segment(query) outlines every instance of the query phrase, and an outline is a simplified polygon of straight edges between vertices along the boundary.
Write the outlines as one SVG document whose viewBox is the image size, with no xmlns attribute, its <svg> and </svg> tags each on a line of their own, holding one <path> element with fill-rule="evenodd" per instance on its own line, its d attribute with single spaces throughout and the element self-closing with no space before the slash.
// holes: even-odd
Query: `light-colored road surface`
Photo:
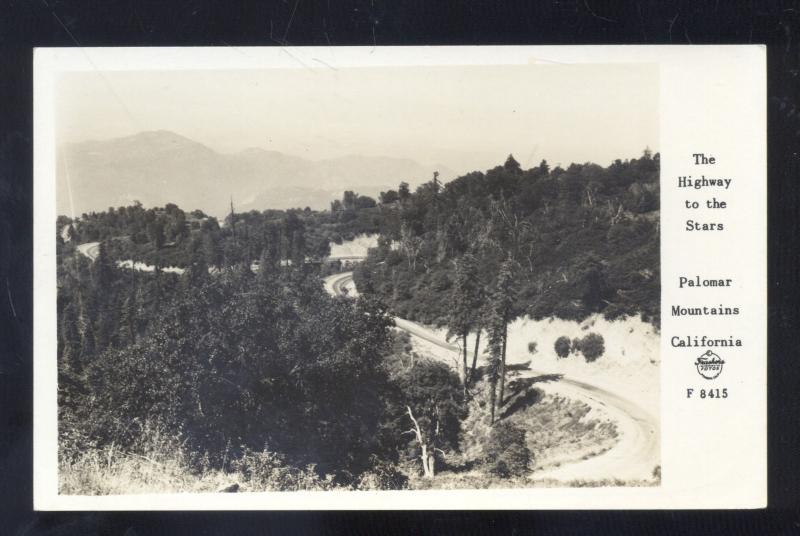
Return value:
<svg viewBox="0 0 800 536">
<path fill-rule="evenodd" d="M 615 420 L 620 437 L 616 445 L 604 453 L 587 459 L 566 460 L 560 466 L 541 469 L 534 475 L 537 480 L 551 479 L 560 481 L 617 479 L 625 481 L 632 480 L 651 480 L 654 468 L 659 465 L 660 447 L 658 420 L 635 403 L 617 394 L 585 382 L 562 376 L 559 380 L 537 383 L 543 390 L 583 401 L 591 407 L 599 409 Z M 437 333 L 424 326 L 408 320 L 395 318 L 397 327 L 426 342 L 456 353 L 460 348 L 447 342 Z M 323 284 L 330 294 L 356 296 L 357 292 L 354 286 L 351 271 L 326 277 Z M 529 370 L 522 373 L 523 377 L 540 376 L 540 372 Z"/>
<path fill-rule="evenodd" d="M 96 260 L 99 253 L 99 242 L 89 242 L 77 246 L 77 250 L 92 261 Z M 117 267 L 126 268 L 144 272 L 154 272 L 156 267 L 140 262 L 135 262 L 131 260 L 126 260 L 124 261 L 117 261 Z M 162 267 L 160 271 L 169 273 L 182 274 L 184 269 L 176 267 Z"/>
<path fill-rule="evenodd" d="M 441 338 L 438 334 L 432 331 L 424 326 L 402 318 L 395 317 L 394 319 L 396 326 L 412 335 L 442 348 L 456 352 L 460 351 L 460 347 L 449 343 Z M 333 295 L 344 295 L 352 297 L 357 296 L 357 292 L 353 283 L 352 272 L 345 272 L 333 275 L 324 279 L 324 285 L 327 292 Z"/>
<path fill-rule="evenodd" d="M 77 250 L 84 255 L 93 261 L 95 260 L 99 252 L 99 242 L 89 242 L 77 246 Z"/>
</svg>

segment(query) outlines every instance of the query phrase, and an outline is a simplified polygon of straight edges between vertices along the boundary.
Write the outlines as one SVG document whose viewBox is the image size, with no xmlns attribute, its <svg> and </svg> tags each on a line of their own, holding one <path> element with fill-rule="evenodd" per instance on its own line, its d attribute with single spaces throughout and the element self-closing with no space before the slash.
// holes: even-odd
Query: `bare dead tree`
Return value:
<svg viewBox="0 0 800 536">
<path fill-rule="evenodd" d="M 413 424 L 413 428 L 403 433 L 409 433 L 414 434 L 421 449 L 421 453 L 420 457 L 422 464 L 424 477 L 432 479 L 435 475 L 435 460 L 434 451 L 439 449 L 429 448 L 429 444 L 422 431 L 417 420 L 412 413 L 410 406 L 406 406 L 408 414 Z M 437 419 L 437 434 L 439 425 Z"/>
</svg>

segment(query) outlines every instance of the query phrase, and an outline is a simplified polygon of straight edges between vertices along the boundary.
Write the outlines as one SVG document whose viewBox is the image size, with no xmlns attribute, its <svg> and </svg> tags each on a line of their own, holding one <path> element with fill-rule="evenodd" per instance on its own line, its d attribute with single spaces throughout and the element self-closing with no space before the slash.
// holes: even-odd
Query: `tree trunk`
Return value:
<svg viewBox="0 0 800 536">
<path fill-rule="evenodd" d="M 481 334 L 481 328 L 477 328 L 476 336 L 473 356 L 470 374 L 470 381 L 472 381 L 475 376 L 476 372 L 478 354 L 480 338 Z"/>
<path fill-rule="evenodd" d="M 423 468 L 424 478 L 433 478 L 433 472 L 431 464 L 431 456 L 427 453 L 427 444 L 422 444 L 421 447 L 422 451 L 421 458 Z"/>
<path fill-rule="evenodd" d="M 468 376 L 467 336 L 469 336 L 466 329 L 462 334 L 462 350 L 463 372 L 463 382 L 464 394 L 466 395 L 467 390 Z"/>
<path fill-rule="evenodd" d="M 496 393 L 497 384 L 496 380 L 491 382 L 490 397 L 490 424 L 494 424 L 495 418 Z"/>
<path fill-rule="evenodd" d="M 499 374 L 500 388 L 499 395 L 498 408 L 502 406 L 504 402 L 505 373 L 506 352 L 507 340 L 507 322 L 503 328 L 503 332 L 502 349 L 500 367 Z"/>
<path fill-rule="evenodd" d="M 406 406 L 409 416 L 413 422 L 414 428 L 408 432 L 414 433 L 421 448 L 421 454 L 420 458 L 422 463 L 424 476 L 426 478 L 433 478 L 434 474 L 433 465 L 433 450 L 429 455 L 427 445 L 423 438 L 422 432 L 411 410 L 410 406 Z"/>
</svg>

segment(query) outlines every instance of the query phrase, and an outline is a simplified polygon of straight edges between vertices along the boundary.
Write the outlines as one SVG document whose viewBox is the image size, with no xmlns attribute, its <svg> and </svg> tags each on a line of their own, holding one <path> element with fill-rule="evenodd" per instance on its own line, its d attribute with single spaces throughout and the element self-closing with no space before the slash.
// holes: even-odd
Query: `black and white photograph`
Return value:
<svg viewBox="0 0 800 536">
<path fill-rule="evenodd" d="M 652 487 L 660 485 L 660 231 L 659 70 L 649 63 L 441 66 L 334 68 L 318 62 L 305 68 L 61 72 L 55 82 L 55 109 L 57 317 L 58 491 L 60 495 L 118 495 L 175 493 L 418 490 L 599 487 Z"/>
<path fill-rule="evenodd" d="M 2 525 L 12 533 L 437 533 L 616 532 L 680 534 L 704 531 L 775 533 L 796 528 L 796 436 L 792 354 L 793 251 L 796 152 L 787 151 L 798 135 L 796 11 L 779 5 L 707 6 L 657 2 L 622 6 L 593 2 L 446 4 L 390 2 L 261 2 L 238 5 L 199 1 L 184 3 L 16 2 L 6 14 L 2 42 L 0 172 L 0 318 L 0 377 Z"/>
</svg>

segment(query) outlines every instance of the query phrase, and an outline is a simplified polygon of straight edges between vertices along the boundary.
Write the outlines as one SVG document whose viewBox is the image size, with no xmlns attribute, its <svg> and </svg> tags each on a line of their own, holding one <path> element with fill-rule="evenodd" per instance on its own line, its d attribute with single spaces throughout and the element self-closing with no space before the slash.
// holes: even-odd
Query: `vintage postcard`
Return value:
<svg viewBox="0 0 800 536">
<path fill-rule="evenodd" d="M 37 49 L 35 53 L 35 475 L 35 507 L 40 510 L 275 509 L 354 509 L 757 508 L 766 506 L 766 50 L 760 46 L 556 46 L 552 47 L 134 48 Z"/>
</svg>

